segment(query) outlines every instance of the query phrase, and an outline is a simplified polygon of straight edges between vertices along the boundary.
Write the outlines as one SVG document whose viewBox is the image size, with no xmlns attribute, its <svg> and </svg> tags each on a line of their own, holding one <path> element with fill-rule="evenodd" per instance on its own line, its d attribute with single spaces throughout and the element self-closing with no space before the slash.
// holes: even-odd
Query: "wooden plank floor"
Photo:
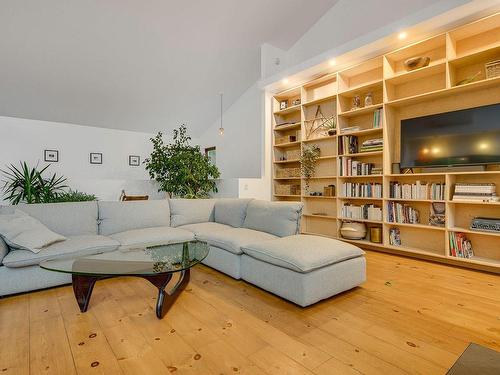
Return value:
<svg viewBox="0 0 500 375">
<path fill-rule="evenodd" d="M 80 314 L 70 286 L 0 299 L 0 374 L 273 374 L 444 374 L 471 341 L 500 351 L 500 280 L 499 276 L 380 253 L 368 252 L 368 280 L 363 286 L 308 308 L 303 309 L 241 281 L 237 281 L 204 266 L 197 266 L 192 273 L 192 281 L 163 320 L 157 320 L 154 313 L 156 291 L 147 281 L 133 278 L 120 278 L 97 282 L 88 313 Z"/>
</svg>

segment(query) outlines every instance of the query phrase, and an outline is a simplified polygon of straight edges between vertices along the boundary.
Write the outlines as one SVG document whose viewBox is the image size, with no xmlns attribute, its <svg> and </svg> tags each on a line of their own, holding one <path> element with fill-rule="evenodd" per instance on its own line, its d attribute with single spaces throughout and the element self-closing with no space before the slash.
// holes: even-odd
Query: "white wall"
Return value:
<svg viewBox="0 0 500 375">
<path fill-rule="evenodd" d="M 0 117 L 0 169 L 4 169 L 5 165 L 12 163 L 18 165 L 20 161 L 25 161 L 34 166 L 37 162 L 41 166 L 46 165 L 43 154 L 45 149 L 52 149 L 59 150 L 59 163 L 51 163 L 48 172 L 65 175 L 68 179 L 67 183 L 71 188 L 96 195 L 100 200 L 117 200 L 123 188 L 129 194 L 149 194 L 151 199 L 157 199 L 163 196 L 150 181 L 149 177 L 142 164 L 138 167 L 132 167 L 128 165 L 128 155 L 140 155 L 141 161 L 150 154 L 152 148 L 150 140 L 153 134 L 99 128 L 60 123 L 5 117 Z M 103 154 L 103 165 L 90 165 L 89 160 L 89 152 L 98 152 Z"/>
<path fill-rule="evenodd" d="M 263 153 L 263 92 L 256 83 L 251 87 L 223 113 L 223 119 L 224 135 L 219 135 L 220 119 L 213 124 L 202 134 L 196 137 L 196 141 L 201 145 L 202 150 L 207 147 L 215 146 L 217 150 L 217 163 L 223 179 L 234 178 L 250 178 L 261 177 Z"/>
</svg>

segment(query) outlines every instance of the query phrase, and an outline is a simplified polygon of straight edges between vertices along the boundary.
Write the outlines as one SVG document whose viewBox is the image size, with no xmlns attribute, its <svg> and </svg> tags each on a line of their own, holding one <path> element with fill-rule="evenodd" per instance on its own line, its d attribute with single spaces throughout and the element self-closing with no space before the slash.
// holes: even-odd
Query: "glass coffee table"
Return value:
<svg viewBox="0 0 500 375">
<path fill-rule="evenodd" d="M 95 282 L 100 279 L 121 276 L 132 276 L 144 278 L 149 281 L 158 288 L 158 298 L 156 306 L 156 315 L 160 320 L 172 305 L 179 294 L 189 282 L 190 274 L 190 268 L 199 263 L 208 255 L 209 247 L 206 242 L 198 241 L 185 242 L 145 248 L 128 250 L 116 250 L 111 252 L 72 258 L 47 260 L 40 263 L 40 267 L 47 270 L 72 274 L 72 285 L 76 299 L 82 313 L 87 310 Z M 179 281 L 168 291 L 164 290 L 171 280 L 174 273 L 180 273 Z"/>
</svg>

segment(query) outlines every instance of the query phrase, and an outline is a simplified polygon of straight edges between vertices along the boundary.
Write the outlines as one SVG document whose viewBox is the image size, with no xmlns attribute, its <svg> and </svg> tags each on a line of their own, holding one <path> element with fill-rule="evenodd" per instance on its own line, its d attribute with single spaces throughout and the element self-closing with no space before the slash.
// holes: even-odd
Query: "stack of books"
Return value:
<svg viewBox="0 0 500 375">
<path fill-rule="evenodd" d="M 389 244 L 395 246 L 401 246 L 400 230 L 396 227 L 397 228 L 393 227 L 394 228 L 390 228 L 389 233 Z"/>
<path fill-rule="evenodd" d="M 358 152 L 358 138 L 355 136 L 351 136 L 347 135 L 345 136 L 341 136 L 341 138 L 339 142 L 339 155 L 348 154 L 354 154 Z"/>
<path fill-rule="evenodd" d="M 417 224 L 420 222 L 420 218 L 419 211 L 410 206 L 396 202 L 388 202 L 388 221 L 394 223 L 398 223 Z"/>
<path fill-rule="evenodd" d="M 399 182 L 391 181 L 390 184 L 390 197 L 397 199 L 405 199 L 428 200 L 445 200 L 445 183 L 429 183 L 418 181 L 412 184 L 400 184 Z"/>
<path fill-rule="evenodd" d="M 360 198 L 382 198 L 382 183 L 355 183 L 347 182 L 342 184 L 342 188 L 341 192 L 343 197 Z"/>
<path fill-rule="evenodd" d="M 375 139 L 370 139 L 363 142 L 359 150 L 359 152 L 367 152 L 382 151 L 383 149 L 383 140 L 382 138 L 379 138 Z"/>
<path fill-rule="evenodd" d="M 494 183 L 456 183 L 453 197 L 453 201 L 474 201 L 491 202 L 498 201 L 498 198 L 496 194 L 496 187 Z"/>
<path fill-rule="evenodd" d="M 342 208 L 342 218 L 347 219 L 353 219 L 378 221 L 382 221 L 382 209 L 372 204 L 367 204 L 358 206 L 352 205 L 348 203 L 345 203 Z"/>
<path fill-rule="evenodd" d="M 346 133 L 358 131 L 361 129 L 359 126 L 350 126 L 352 127 L 347 127 L 342 129 L 342 133 Z"/>
<path fill-rule="evenodd" d="M 373 122 L 373 128 L 379 128 L 382 126 L 383 120 L 383 113 L 382 109 L 378 109 L 374 111 Z"/>
<path fill-rule="evenodd" d="M 464 233 L 458 232 L 449 232 L 450 255 L 454 257 L 464 258 L 471 259 L 474 255 L 471 241 L 467 239 Z"/>
<path fill-rule="evenodd" d="M 374 167 L 374 163 L 365 163 L 345 157 L 340 157 L 340 176 L 352 176 L 371 175 Z"/>
</svg>

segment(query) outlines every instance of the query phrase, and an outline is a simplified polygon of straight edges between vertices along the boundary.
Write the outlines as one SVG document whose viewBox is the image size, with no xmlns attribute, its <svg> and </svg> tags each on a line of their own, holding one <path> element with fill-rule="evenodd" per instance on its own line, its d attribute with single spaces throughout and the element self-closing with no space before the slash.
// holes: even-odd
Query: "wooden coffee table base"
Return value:
<svg viewBox="0 0 500 375">
<path fill-rule="evenodd" d="M 129 275 L 131 276 L 140 277 L 146 279 L 158 288 L 158 297 L 156 307 L 156 316 L 161 320 L 163 317 L 173 304 L 179 295 L 189 282 L 190 278 L 190 269 L 185 270 L 180 272 L 180 277 L 176 284 L 168 291 L 164 290 L 172 278 L 172 273 L 166 273 L 154 275 Z M 97 276 L 72 274 L 72 283 L 75 296 L 81 312 L 87 311 L 92 292 L 96 281 L 104 278 L 108 278 L 112 276 L 101 275 Z"/>
</svg>

